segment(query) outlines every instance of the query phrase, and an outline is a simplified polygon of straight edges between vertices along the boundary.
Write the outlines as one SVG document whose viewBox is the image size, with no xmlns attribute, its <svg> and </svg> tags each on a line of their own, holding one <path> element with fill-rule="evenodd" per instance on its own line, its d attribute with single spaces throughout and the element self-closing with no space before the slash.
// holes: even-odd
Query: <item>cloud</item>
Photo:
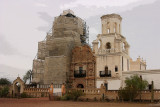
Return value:
<svg viewBox="0 0 160 107">
<path fill-rule="evenodd" d="M 71 2 L 60 5 L 60 8 L 63 10 L 67 9 L 71 9 L 78 15 L 83 18 L 88 18 L 92 16 L 105 14 L 108 13 L 118 13 L 124 11 L 130 10 L 138 6 L 143 5 L 154 3 L 157 0 L 100 0 L 98 3 L 97 0 L 76 0 L 73 2 Z"/>
<path fill-rule="evenodd" d="M 98 32 L 94 27 L 90 27 L 90 30 L 89 28 L 90 33 L 94 34 L 98 34 Z"/>
<path fill-rule="evenodd" d="M 2 64 L 0 64 L 0 75 L 1 73 L 0 78 L 7 78 L 11 81 L 15 80 L 18 76 L 18 74 L 20 78 L 23 78 L 23 76 L 27 70 L 23 69 L 20 69 L 12 67 Z"/>
<path fill-rule="evenodd" d="M 50 30 L 52 26 L 54 18 L 55 17 L 50 16 L 47 12 L 38 12 L 39 16 L 42 20 L 46 22 L 46 23 L 45 27 L 43 24 L 43 26 L 39 26 L 37 29 L 40 31 L 42 31 L 46 32 Z"/>
<path fill-rule="evenodd" d="M 35 5 L 39 7 L 47 7 L 47 5 L 43 3 L 36 3 Z"/>
<path fill-rule="evenodd" d="M 103 7 L 110 6 L 108 7 L 117 6 L 125 6 L 129 4 L 141 1 L 143 0 L 101 0 L 97 2 L 97 0 L 76 0 L 73 2 L 67 3 L 60 6 L 61 9 L 74 8 L 80 6 L 78 5 L 82 5 L 85 6 L 89 8 L 93 6 L 95 6 L 99 8 L 99 7 Z"/>
<path fill-rule="evenodd" d="M 17 49 L 14 48 L 6 39 L 1 33 L 0 35 L 0 54 L 3 55 L 12 55 L 16 53 L 17 53 Z"/>
</svg>

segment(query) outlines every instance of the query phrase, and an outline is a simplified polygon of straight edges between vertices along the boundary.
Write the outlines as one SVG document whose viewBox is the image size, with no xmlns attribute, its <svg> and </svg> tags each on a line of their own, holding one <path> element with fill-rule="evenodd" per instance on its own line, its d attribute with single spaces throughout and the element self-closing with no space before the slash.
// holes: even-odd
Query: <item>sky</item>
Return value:
<svg viewBox="0 0 160 107">
<path fill-rule="evenodd" d="M 160 17 L 160 0 L 97 0 L 37 0 L 0 0 L 0 78 L 3 77 L 10 78 L 8 79 L 13 80 L 19 75 L 21 78 L 27 70 L 32 69 L 32 64 L 33 60 L 37 54 L 38 42 L 44 40 L 46 34 L 51 28 L 55 17 L 60 15 L 64 10 L 70 9 L 74 11 L 75 15 L 85 20 L 89 28 L 89 38 L 90 43 L 95 40 L 97 35 L 101 33 L 101 22 L 100 17 L 105 14 L 116 13 L 121 15 L 122 19 L 122 35 L 126 37 L 127 40 L 130 45 L 130 56 L 134 61 L 138 56 L 143 57 L 143 59 L 147 61 L 147 69 L 160 69 L 160 62 L 159 64 L 160 56 L 160 37 L 159 33 Z"/>
</svg>

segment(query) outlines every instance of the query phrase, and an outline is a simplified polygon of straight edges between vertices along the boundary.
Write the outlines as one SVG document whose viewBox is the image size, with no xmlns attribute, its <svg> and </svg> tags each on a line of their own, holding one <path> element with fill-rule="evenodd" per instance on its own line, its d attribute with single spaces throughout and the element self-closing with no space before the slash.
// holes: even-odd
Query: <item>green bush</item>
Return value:
<svg viewBox="0 0 160 107">
<path fill-rule="evenodd" d="M 71 95 L 68 93 L 65 94 L 65 95 L 61 97 L 61 100 L 66 101 L 67 100 L 71 100 Z"/>
<path fill-rule="evenodd" d="M 45 96 L 44 93 L 41 93 L 41 97 L 44 97 Z"/>
<path fill-rule="evenodd" d="M 146 88 L 148 84 L 149 83 L 145 80 L 144 80 L 137 75 L 132 75 L 134 76 L 127 77 L 125 81 L 126 86 L 124 88 L 120 88 L 119 92 L 118 93 L 119 99 L 126 101 L 132 101 L 140 94 L 139 91 L 142 90 L 146 89 Z"/>
<path fill-rule="evenodd" d="M 79 97 L 84 95 L 83 91 L 81 90 L 73 90 L 70 92 L 70 96 L 72 100 L 77 101 L 77 100 Z"/>
<path fill-rule="evenodd" d="M 26 95 L 28 94 L 24 92 L 22 93 L 21 94 L 21 98 L 33 98 L 29 95 Z"/>
<path fill-rule="evenodd" d="M 84 95 L 83 91 L 79 90 L 71 90 L 73 91 L 66 93 L 63 97 L 62 95 L 61 100 L 72 100 L 77 101 L 77 100 L 80 96 Z"/>
<path fill-rule="evenodd" d="M 7 97 L 7 96 L 9 93 L 9 87 L 5 86 L 7 87 L 1 88 L 0 93 L 0 97 Z"/>
</svg>

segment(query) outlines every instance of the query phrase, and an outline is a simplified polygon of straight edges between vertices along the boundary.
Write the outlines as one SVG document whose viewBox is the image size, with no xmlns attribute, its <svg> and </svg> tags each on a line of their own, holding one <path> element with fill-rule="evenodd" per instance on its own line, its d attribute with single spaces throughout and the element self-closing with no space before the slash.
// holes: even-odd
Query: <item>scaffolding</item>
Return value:
<svg viewBox="0 0 160 107">
<path fill-rule="evenodd" d="M 83 19 L 83 35 L 80 35 L 81 43 L 84 44 L 88 44 L 89 46 L 89 25 L 88 27 L 86 23 Z"/>
</svg>

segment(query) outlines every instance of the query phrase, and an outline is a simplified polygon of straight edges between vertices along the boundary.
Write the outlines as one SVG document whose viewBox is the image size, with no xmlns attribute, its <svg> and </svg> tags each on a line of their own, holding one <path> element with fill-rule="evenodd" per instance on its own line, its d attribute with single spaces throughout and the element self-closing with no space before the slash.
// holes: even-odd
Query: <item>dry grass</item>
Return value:
<svg viewBox="0 0 160 107">
<path fill-rule="evenodd" d="M 0 98 L 0 107 L 151 107 L 155 106 L 156 107 L 160 107 L 160 105 L 156 104 L 158 105 L 152 104 L 147 104 L 131 103 L 119 103 L 103 102 L 81 102 L 65 101 L 49 101 L 48 98 L 26 98 L 20 99 L 4 98 Z"/>
</svg>

